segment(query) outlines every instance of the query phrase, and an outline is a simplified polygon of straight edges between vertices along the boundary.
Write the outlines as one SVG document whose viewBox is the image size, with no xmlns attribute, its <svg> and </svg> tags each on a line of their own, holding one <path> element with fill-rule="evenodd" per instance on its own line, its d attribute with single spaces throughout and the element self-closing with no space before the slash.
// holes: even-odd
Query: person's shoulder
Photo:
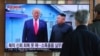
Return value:
<svg viewBox="0 0 100 56">
<path fill-rule="evenodd" d="M 73 37 L 78 34 L 76 33 L 79 31 L 74 30 L 68 34 L 68 36 Z"/>
<path fill-rule="evenodd" d="M 56 24 L 52 26 L 52 30 L 56 29 L 57 28 L 57 24 Z"/>
<path fill-rule="evenodd" d="M 54 28 L 58 26 L 56 23 L 55 25 L 51 26 Z"/>
<path fill-rule="evenodd" d="M 88 24 L 88 30 L 92 30 L 94 27 L 94 23 L 90 24 Z"/>
<path fill-rule="evenodd" d="M 40 19 L 39 21 L 42 22 L 46 23 L 46 21 Z"/>
<path fill-rule="evenodd" d="M 94 23 L 90 24 L 88 24 L 88 27 L 90 27 L 94 25 Z"/>
<path fill-rule="evenodd" d="M 72 27 L 72 25 L 70 25 L 66 23 L 65 22 L 65 26 L 70 27 Z"/>
<path fill-rule="evenodd" d="M 25 22 L 29 22 L 34 20 L 32 19 L 28 19 L 30 20 L 26 20 Z"/>
<path fill-rule="evenodd" d="M 87 31 L 88 34 L 93 37 L 98 37 L 96 34 L 90 31 Z"/>
<path fill-rule="evenodd" d="M 100 40 L 100 37 L 94 33 L 90 31 L 87 31 L 86 35 L 87 33 L 89 37 L 94 40 Z"/>
<path fill-rule="evenodd" d="M 64 40 L 66 43 L 67 39 L 72 39 L 77 36 L 77 34 L 75 30 L 66 35 L 66 38 Z"/>
<path fill-rule="evenodd" d="M 66 29 L 73 29 L 72 25 L 68 25 L 67 22 L 65 25 Z"/>
<path fill-rule="evenodd" d="M 94 22 L 90 24 L 88 24 L 88 27 L 95 27 L 99 26 L 98 22 Z"/>
</svg>

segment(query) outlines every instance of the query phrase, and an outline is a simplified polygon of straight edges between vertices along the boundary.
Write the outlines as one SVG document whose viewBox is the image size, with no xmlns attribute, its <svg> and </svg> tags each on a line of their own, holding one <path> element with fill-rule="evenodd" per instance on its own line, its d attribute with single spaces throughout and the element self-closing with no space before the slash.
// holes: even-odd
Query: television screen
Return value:
<svg viewBox="0 0 100 56">
<path fill-rule="evenodd" d="M 72 31 L 70 29 L 74 30 L 76 28 L 75 26 L 74 13 L 78 10 L 83 10 L 81 9 L 89 10 L 89 5 L 62 5 L 64 4 L 60 5 L 54 4 L 55 5 L 47 4 L 6 4 L 5 7 L 5 12 L 6 10 L 5 17 L 5 51 L 60 51 L 62 47 L 63 41 L 65 37 L 65 35 L 66 35 L 70 32 Z"/>
</svg>

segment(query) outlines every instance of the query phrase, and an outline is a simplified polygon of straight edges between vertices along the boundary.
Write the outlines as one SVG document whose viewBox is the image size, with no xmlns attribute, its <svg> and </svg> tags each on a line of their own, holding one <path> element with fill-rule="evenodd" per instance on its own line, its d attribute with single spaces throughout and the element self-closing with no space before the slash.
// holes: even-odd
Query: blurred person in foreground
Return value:
<svg viewBox="0 0 100 56">
<path fill-rule="evenodd" d="M 93 19 L 93 23 L 88 25 L 89 30 L 94 33 L 100 37 L 100 4 L 97 4 L 94 9 L 94 14 L 95 18 Z"/>
<path fill-rule="evenodd" d="M 66 36 L 67 37 L 64 41 L 60 55 L 61 56 L 100 56 L 100 40 L 96 35 L 89 31 L 88 30 L 87 24 L 89 19 L 89 12 L 86 10 L 80 10 L 76 12 L 75 15 L 75 23 L 77 27 L 76 28 L 73 32 Z"/>
</svg>

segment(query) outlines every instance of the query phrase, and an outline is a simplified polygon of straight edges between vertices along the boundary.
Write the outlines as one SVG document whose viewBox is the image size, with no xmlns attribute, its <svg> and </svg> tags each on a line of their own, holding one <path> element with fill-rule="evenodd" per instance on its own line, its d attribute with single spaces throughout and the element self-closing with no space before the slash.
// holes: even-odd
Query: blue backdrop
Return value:
<svg viewBox="0 0 100 56">
<path fill-rule="evenodd" d="M 6 18 L 5 16 L 6 20 L 6 22 L 5 29 L 6 27 L 5 31 L 6 30 L 5 34 L 6 32 L 5 37 L 6 37 L 5 40 L 6 45 L 7 43 L 16 42 L 22 42 L 22 37 L 24 22 L 27 20 L 32 19 L 32 10 L 35 8 L 39 8 L 41 10 L 41 14 L 40 19 L 42 19 L 46 21 L 47 22 L 48 32 L 48 39 L 49 41 L 52 27 L 56 22 L 55 23 L 56 19 L 57 14 L 58 16 L 59 11 L 54 8 L 53 6 L 49 5 L 38 5 L 32 4 L 34 5 L 30 4 L 6 4 Z M 18 8 L 13 8 L 9 6 L 21 6 Z"/>
</svg>

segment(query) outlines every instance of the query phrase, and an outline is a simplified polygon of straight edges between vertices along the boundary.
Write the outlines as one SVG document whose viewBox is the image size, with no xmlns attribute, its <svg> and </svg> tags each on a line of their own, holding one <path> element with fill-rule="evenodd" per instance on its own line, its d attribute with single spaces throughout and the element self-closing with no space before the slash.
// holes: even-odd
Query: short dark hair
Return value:
<svg viewBox="0 0 100 56">
<path fill-rule="evenodd" d="M 99 15 L 100 13 L 100 3 L 96 5 L 94 9 L 94 11 L 98 13 Z"/>
<path fill-rule="evenodd" d="M 65 17 L 67 16 L 63 13 L 61 13 L 58 15 Z"/>
</svg>

